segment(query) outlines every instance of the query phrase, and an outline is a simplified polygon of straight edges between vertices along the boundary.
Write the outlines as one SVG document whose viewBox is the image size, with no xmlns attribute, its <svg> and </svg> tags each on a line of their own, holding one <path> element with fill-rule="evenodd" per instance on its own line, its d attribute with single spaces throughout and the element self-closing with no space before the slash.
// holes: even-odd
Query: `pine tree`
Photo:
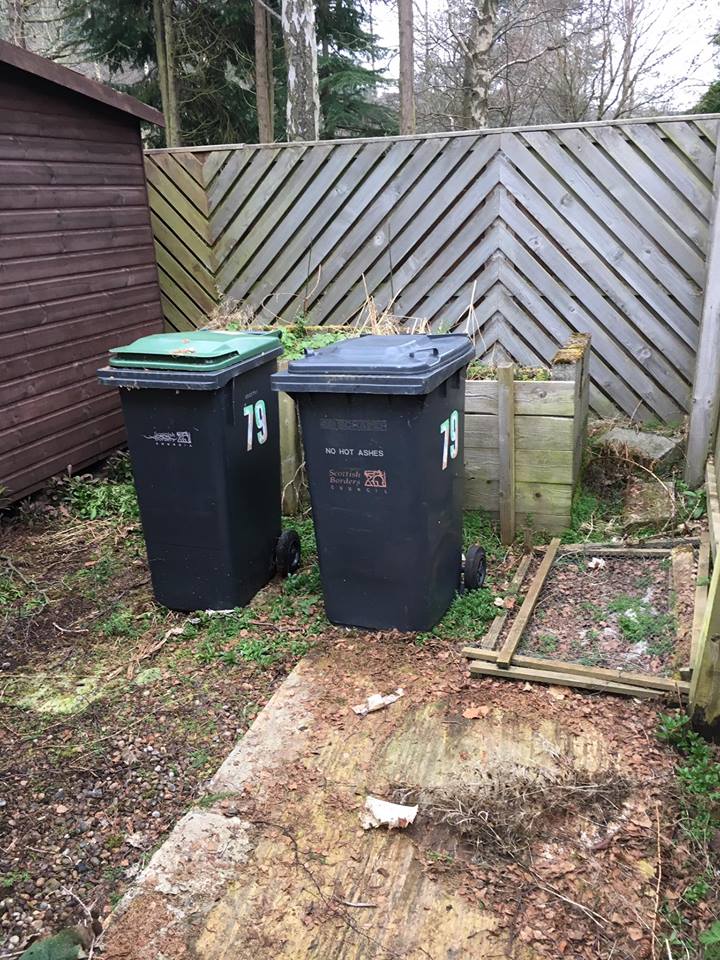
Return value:
<svg viewBox="0 0 720 960">
<path fill-rule="evenodd" d="M 253 3 L 222 0 L 161 0 L 172 21 L 178 120 L 177 140 L 187 145 L 259 141 L 255 70 L 255 11 Z M 320 137 L 378 135 L 396 132 L 397 124 L 394 113 L 374 98 L 383 81 L 379 73 L 365 66 L 378 52 L 375 40 L 366 29 L 367 18 L 361 0 L 316 0 L 316 19 L 321 122 Z M 76 43 L 85 56 L 108 67 L 115 86 L 159 108 L 165 107 L 160 84 L 164 71 L 159 68 L 153 5 L 159 0 L 67 0 Z M 264 0 L 265 8 L 271 8 L 268 54 L 275 140 L 285 140 L 286 67 L 280 24 L 280 0 Z M 152 131 L 150 145 L 164 145 L 162 132 Z M 263 126 L 263 139 L 267 139 L 267 126 Z"/>
</svg>

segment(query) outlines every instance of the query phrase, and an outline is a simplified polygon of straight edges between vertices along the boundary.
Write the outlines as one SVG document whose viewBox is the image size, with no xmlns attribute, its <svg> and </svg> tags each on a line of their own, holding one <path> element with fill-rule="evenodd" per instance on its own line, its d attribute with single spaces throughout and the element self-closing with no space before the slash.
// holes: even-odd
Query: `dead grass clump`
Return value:
<svg viewBox="0 0 720 960">
<path fill-rule="evenodd" d="M 208 330 L 219 330 L 240 331 L 250 329 L 255 325 L 256 317 L 254 308 L 248 303 L 228 298 L 221 301 L 209 316 L 207 321 L 201 329 Z"/>
<path fill-rule="evenodd" d="M 392 302 L 385 308 L 379 309 L 373 297 L 366 292 L 366 298 L 355 325 L 358 335 L 363 334 L 385 335 L 402 333 L 409 334 L 429 334 L 433 332 L 429 321 L 425 318 L 395 314 L 392 309 Z"/>
<path fill-rule="evenodd" d="M 437 827 L 449 827 L 469 846 L 476 859 L 485 860 L 494 858 L 515 859 L 527 851 L 536 841 L 549 838 L 553 828 L 569 815 L 576 814 L 590 819 L 598 826 L 604 826 L 617 816 L 631 789 L 629 781 L 613 769 L 592 772 L 577 769 L 570 765 L 552 769 L 508 763 L 489 770 L 478 771 L 477 779 L 442 789 L 414 790 L 400 787 L 395 790 L 393 800 L 418 803 L 420 810 L 418 821 Z"/>
</svg>

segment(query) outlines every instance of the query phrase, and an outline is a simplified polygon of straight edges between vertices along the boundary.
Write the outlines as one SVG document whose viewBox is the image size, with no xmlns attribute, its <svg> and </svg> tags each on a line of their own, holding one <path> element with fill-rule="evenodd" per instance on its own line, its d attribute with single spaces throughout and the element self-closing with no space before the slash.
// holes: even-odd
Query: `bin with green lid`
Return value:
<svg viewBox="0 0 720 960">
<path fill-rule="evenodd" d="M 97 372 L 102 383 L 120 390 L 130 452 L 154 592 L 159 603 L 176 610 L 229 609 L 245 605 L 273 575 L 291 573 L 300 565 L 299 540 L 292 530 L 281 534 L 281 490 L 278 404 L 269 382 L 283 348 L 277 335 L 246 332 L 197 331 L 148 336 L 110 351 L 110 364 Z"/>
</svg>

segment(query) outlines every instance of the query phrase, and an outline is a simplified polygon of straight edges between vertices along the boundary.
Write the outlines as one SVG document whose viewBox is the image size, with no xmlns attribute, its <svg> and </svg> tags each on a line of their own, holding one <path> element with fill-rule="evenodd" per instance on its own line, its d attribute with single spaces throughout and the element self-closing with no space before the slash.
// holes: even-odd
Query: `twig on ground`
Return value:
<svg viewBox="0 0 720 960">
<path fill-rule="evenodd" d="M 657 960 L 656 944 L 657 936 L 657 925 L 660 906 L 660 894 L 662 878 L 662 856 L 660 822 L 660 804 L 656 802 L 656 827 L 657 849 L 657 877 L 651 935 L 651 950 L 652 960 Z"/>
<path fill-rule="evenodd" d="M 334 895 L 333 899 L 337 902 L 346 907 L 353 908 L 365 908 L 376 909 L 378 905 L 368 902 L 355 902 L 343 899 Z"/>
</svg>

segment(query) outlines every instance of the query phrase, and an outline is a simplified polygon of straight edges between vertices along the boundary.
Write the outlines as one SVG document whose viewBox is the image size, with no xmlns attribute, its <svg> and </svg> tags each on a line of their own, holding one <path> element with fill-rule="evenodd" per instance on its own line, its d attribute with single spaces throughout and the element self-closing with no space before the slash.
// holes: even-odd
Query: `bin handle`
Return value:
<svg viewBox="0 0 720 960">
<path fill-rule="evenodd" d="M 417 354 L 423 354 L 428 352 L 433 356 L 439 356 L 440 352 L 438 347 L 433 346 L 431 347 L 423 347 L 409 352 L 409 357 L 414 359 Z"/>
</svg>

